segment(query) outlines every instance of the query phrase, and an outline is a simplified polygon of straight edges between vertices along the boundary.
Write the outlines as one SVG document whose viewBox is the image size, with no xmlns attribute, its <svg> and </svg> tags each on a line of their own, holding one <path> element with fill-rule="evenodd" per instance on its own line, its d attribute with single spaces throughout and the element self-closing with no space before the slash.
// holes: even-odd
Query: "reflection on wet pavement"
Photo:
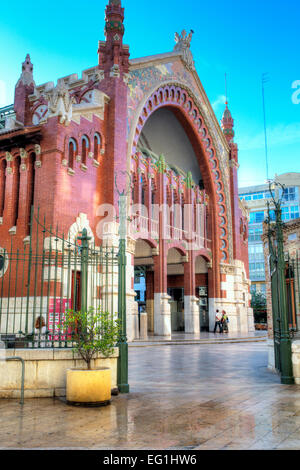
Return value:
<svg viewBox="0 0 300 470">
<path fill-rule="evenodd" d="M 16 400 L 0 400 L 0 448 L 74 448 L 105 449 L 181 449 L 187 447 L 197 449 L 300 449 L 300 386 L 281 386 L 278 376 L 267 370 L 267 348 L 264 343 L 226 344 L 134 348 L 130 349 L 130 376 L 131 394 L 113 397 L 111 406 L 104 408 L 71 408 L 59 399 L 44 399 L 26 400 L 23 410 Z"/>
</svg>

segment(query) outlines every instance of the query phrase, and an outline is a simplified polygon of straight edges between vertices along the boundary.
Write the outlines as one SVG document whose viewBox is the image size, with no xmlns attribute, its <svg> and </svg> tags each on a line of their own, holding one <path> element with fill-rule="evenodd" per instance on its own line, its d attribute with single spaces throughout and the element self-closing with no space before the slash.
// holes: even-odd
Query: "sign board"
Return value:
<svg viewBox="0 0 300 470">
<path fill-rule="evenodd" d="M 64 322 L 65 316 L 66 311 L 71 308 L 71 299 L 57 299 L 49 298 L 49 313 L 48 320 L 49 340 L 52 341 L 63 341 L 67 340 L 66 335 L 59 334 L 63 332 L 62 331 L 59 326 Z"/>
<path fill-rule="evenodd" d="M 207 296 L 207 287 L 199 287 L 199 296 Z"/>
</svg>

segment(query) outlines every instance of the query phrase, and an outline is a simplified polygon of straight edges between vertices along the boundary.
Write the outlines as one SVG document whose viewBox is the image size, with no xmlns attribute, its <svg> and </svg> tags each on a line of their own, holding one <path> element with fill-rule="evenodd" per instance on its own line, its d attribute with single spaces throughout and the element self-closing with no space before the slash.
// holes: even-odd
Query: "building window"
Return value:
<svg viewBox="0 0 300 470">
<path fill-rule="evenodd" d="M 264 211 L 260 211 L 258 212 L 254 212 L 250 213 L 250 224 L 258 223 L 262 223 L 264 220 Z"/>
<path fill-rule="evenodd" d="M 294 187 L 289 187 L 284 189 L 283 199 L 286 201 L 295 201 L 296 199 L 296 195 L 297 191 L 295 190 L 298 188 Z"/>
<path fill-rule="evenodd" d="M 256 292 L 257 288 L 256 284 L 251 284 L 251 289 L 250 287 L 251 294 L 257 293 Z"/>
<path fill-rule="evenodd" d="M 263 295 L 266 296 L 266 284 L 261 284 L 260 286 L 260 290 Z"/>
<path fill-rule="evenodd" d="M 19 214 L 19 208 L 20 208 L 19 204 L 20 184 L 20 173 L 21 159 L 22 158 L 18 157 L 15 159 L 14 166 L 14 173 L 13 194 L 13 204 L 14 210 L 13 214 L 14 214 L 13 226 L 16 226 Z"/>
<path fill-rule="evenodd" d="M 28 176 L 28 207 L 26 217 L 26 229 L 27 235 L 30 235 L 30 228 L 31 208 L 34 204 L 34 200 L 35 180 L 35 166 L 36 156 L 33 152 L 29 157 Z"/>
<path fill-rule="evenodd" d="M 290 234 L 288 237 L 289 242 L 290 241 L 294 241 L 297 240 L 297 233 L 292 233 L 294 234 Z"/>
<path fill-rule="evenodd" d="M 262 244 L 259 244 L 255 245 L 250 245 L 249 248 L 249 261 L 263 261 L 264 259 L 263 246 Z"/>
<path fill-rule="evenodd" d="M 269 190 L 268 191 L 264 191 L 252 193 L 248 193 L 242 194 L 239 196 L 241 200 L 249 201 L 253 200 L 257 200 L 268 199 L 271 197 L 271 194 Z M 274 196 L 274 192 L 272 192 L 273 197 Z"/>
<path fill-rule="evenodd" d="M 101 147 L 101 139 L 99 134 L 97 132 L 94 136 L 94 158 L 95 160 L 99 160 L 100 153 Z"/>
<path fill-rule="evenodd" d="M 287 221 L 299 218 L 299 206 L 297 205 L 295 206 L 290 206 L 282 207 L 282 220 Z"/>
<path fill-rule="evenodd" d="M 6 179 L 6 173 L 7 163 L 6 159 L 2 159 L 0 169 L 0 217 L 3 217 L 5 200 Z"/>
<path fill-rule="evenodd" d="M 89 150 L 89 138 L 88 140 L 87 136 L 83 136 L 82 139 L 82 162 L 85 166 L 86 165 L 87 159 L 87 154 Z"/>
<path fill-rule="evenodd" d="M 251 228 L 253 229 L 249 229 L 249 240 L 250 242 L 257 241 L 261 241 L 261 236 L 263 233 L 263 229 L 261 228 Z"/>
<path fill-rule="evenodd" d="M 264 280 L 265 278 L 265 266 L 264 262 L 257 262 L 253 263 L 249 263 L 250 279 L 257 280 Z"/>
<path fill-rule="evenodd" d="M 275 221 L 276 219 L 275 212 L 274 210 L 270 210 L 269 215 L 270 215 L 270 219 L 271 221 Z"/>
<path fill-rule="evenodd" d="M 69 141 L 68 156 L 68 164 L 69 168 L 73 169 L 74 165 L 74 161 L 76 150 L 77 152 L 77 147 L 76 142 L 74 139 L 70 139 Z"/>
</svg>

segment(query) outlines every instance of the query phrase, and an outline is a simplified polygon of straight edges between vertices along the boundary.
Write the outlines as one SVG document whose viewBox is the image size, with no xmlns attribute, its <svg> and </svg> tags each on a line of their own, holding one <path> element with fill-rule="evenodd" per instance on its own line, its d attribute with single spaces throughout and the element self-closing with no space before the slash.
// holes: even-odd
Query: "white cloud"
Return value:
<svg viewBox="0 0 300 470">
<path fill-rule="evenodd" d="M 217 99 L 212 103 L 212 107 L 216 113 L 218 109 L 219 109 L 220 105 L 225 105 L 226 101 L 226 96 L 222 95 L 219 95 Z"/>
<path fill-rule="evenodd" d="M 267 129 L 268 147 L 274 147 L 284 145 L 295 144 L 300 143 L 300 122 L 294 122 L 296 123 L 284 124 L 279 124 L 275 126 L 270 127 Z M 243 135 L 237 136 L 237 140 L 240 150 L 260 150 L 265 148 L 265 138 L 264 131 L 260 131 L 262 132 L 256 134 L 250 135 Z"/>
</svg>

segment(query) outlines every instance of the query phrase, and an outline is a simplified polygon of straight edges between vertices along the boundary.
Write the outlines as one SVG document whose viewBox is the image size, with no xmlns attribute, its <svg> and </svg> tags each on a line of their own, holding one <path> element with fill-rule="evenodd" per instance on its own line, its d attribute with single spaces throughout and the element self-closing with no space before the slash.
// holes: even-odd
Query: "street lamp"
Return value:
<svg viewBox="0 0 300 470">
<path fill-rule="evenodd" d="M 285 266 L 283 240 L 283 228 L 281 204 L 284 196 L 285 186 L 278 182 L 273 182 L 269 181 L 269 188 L 272 200 L 267 202 L 268 210 L 268 216 L 266 222 L 268 225 L 268 236 L 270 260 L 270 268 L 273 318 L 274 343 L 276 368 L 281 372 L 281 384 L 294 384 L 292 361 L 291 342 L 288 317 L 286 283 L 285 278 Z M 274 206 L 275 220 L 272 224 L 271 211 L 271 206 Z M 280 191 L 276 196 L 276 189 Z"/>
<path fill-rule="evenodd" d="M 117 383 L 120 393 L 129 393 L 128 374 L 128 348 L 127 337 L 126 314 L 126 249 L 127 227 L 127 195 L 130 190 L 130 175 L 126 172 L 119 172 L 115 177 L 115 187 L 118 195 L 119 215 L 119 235 L 118 272 L 118 316 L 121 326 L 121 330 L 118 344 L 119 352 L 117 371 Z M 120 177 L 122 189 L 119 189 L 117 179 L 117 175 Z M 127 181 L 127 177 L 129 177 L 129 184 Z"/>
</svg>

